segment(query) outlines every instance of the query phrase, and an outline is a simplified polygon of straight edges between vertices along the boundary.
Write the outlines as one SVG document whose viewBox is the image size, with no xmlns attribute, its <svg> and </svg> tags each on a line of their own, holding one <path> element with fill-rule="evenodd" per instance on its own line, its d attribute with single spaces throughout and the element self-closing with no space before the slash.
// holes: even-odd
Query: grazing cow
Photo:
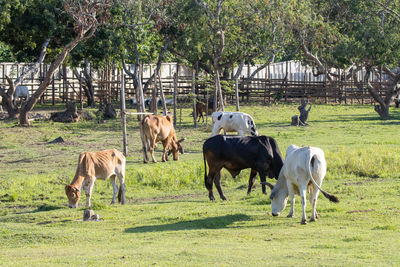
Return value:
<svg viewBox="0 0 400 267">
<path fill-rule="evenodd" d="M 163 152 L 162 161 L 164 162 L 168 160 L 168 155 L 172 152 L 174 161 L 179 159 L 179 153 L 183 154 L 184 152 L 181 143 L 185 139 L 177 140 L 176 136 L 175 131 L 173 124 L 173 118 L 169 115 L 165 116 L 147 115 L 141 122 L 141 136 L 143 148 L 144 159 L 144 163 L 148 163 L 148 158 L 146 150 L 146 144 L 149 144 L 149 148 L 152 159 L 155 164 L 157 162 L 154 156 L 154 148 L 156 147 L 156 143 L 160 141 L 163 143 Z M 167 156 L 167 150 L 169 151 Z"/>
<path fill-rule="evenodd" d="M 203 156 L 205 168 L 205 185 L 209 192 L 209 200 L 215 200 L 212 189 L 214 183 L 222 200 L 226 200 L 220 185 L 221 169 L 226 168 L 234 178 L 244 169 L 251 168 L 248 189 L 247 193 L 249 194 L 254 183 L 257 173 L 259 173 L 261 182 L 265 182 L 262 187 L 262 192 L 266 194 L 265 185 L 273 186 L 266 182 L 266 176 L 277 179 L 283 164 L 283 159 L 277 144 L 273 138 L 264 136 L 229 136 L 217 135 L 206 140 L 203 146 Z M 209 172 L 207 176 L 206 160 L 209 167 Z"/>
<path fill-rule="evenodd" d="M 203 112 L 207 114 L 207 115 L 211 115 L 213 110 L 213 102 L 209 102 L 208 105 L 208 110 L 205 109 L 207 109 L 206 104 L 205 104 L 201 102 L 197 102 L 196 105 L 196 115 L 198 119 L 197 121 L 199 122 L 201 117 L 204 124 L 204 119 Z"/>
<path fill-rule="evenodd" d="M 245 132 L 249 133 L 254 136 L 258 135 L 254 122 L 251 116 L 245 113 L 239 112 L 222 112 L 220 111 L 212 113 L 213 124 L 213 128 L 211 136 L 212 137 L 218 134 L 222 128 L 226 132 L 237 131 L 239 135 L 244 136 Z"/>
<path fill-rule="evenodd" d="M 15 107 L 16 105 L 17 99 L 22 97 L 25 98 L 25 101 L 29 101 L 28 100 L 30 96 L 29 92 L 28 87 L 20 85 L 18 85 L 15 89 L 13 102 L 14 102 Z M 21 102 L 22 104 L 22 101 Z"/>
<path fill-rule="evenodd" d="M 144 103 L 145 107 L 149 108 L 151 106 L 151 102 L 152 98 L 144 98 L 143 101 L 144 99 Z M 136 98 L 134 97 L 130 99 L 130 104 L 133 106 L 137 106 L 138 102 Z"/>
<path fill-rule="evenodd" d="M 326 163 L 324 153 L 320 148 L 312 147 L 300 147 L 292 145 L 287 148 L 285 162 L 279 175 L 279 178 L 270 195 L 272 211 L 273 216 L 278 216 L 282 212 L 286 205 L 287 199 L 289 194 L 291 204 L 291 208 L 288 217 L 292 217 L 294 213 L 294 195 L 295 193 L 300 195 L 303 212 L 301 224 L 307 224 L 305 212 L 306 206 L 306 191 L 309 190 L 310 196 L 310 201 L 312 208 L 311 221 L 315 221 L 317 219 L 318 215 L 316 211 L 317 199 L 320 190 L 331 202 L 339 202 L 339 200 L 334 196 L 321 189 L 321 185 L 326 173 Z"/>
<path fill-rule="evenodd" d="M 67 196 L 69 200 L 69 208 L 77 208 L 80 197 L 80 193 L 83 188 L 86 192 L 86 206 L 90 208 L 91 202 L 90 202 L 93 186 L 96 179 L 105 179 L 110 178 L 113 188 L 112 204 L 115 203 L 115 199 L 118 191 L 118 199 L 120 203 L 122 198 L 122 204 L 125 204 L 125 172 L 126 160 L 124 155 L 119 151 L 115 149 L 107 150 L 93 152 L 83 152 L 80 154 L 77 168 L 75 176 L 70 185 L 66 185 L 65 190 Z M 119 192 L 116 181 L 116 177 L 118 177 L 120 183 Z"/>
</svg>

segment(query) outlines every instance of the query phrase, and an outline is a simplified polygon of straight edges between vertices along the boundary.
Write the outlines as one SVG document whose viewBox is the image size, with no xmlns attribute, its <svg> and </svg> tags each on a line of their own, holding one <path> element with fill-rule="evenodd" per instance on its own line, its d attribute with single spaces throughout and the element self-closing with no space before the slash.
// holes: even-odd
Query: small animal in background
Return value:
<svg viewBox="0 0 400 267">
<path fill-rule="evenodd" d="M 307 125 L 308 116 L 312 106 L 311 103 L 307 111 L 306 107 L 308 103 L 308 100 L 302 100 L 300 106 L 298 106 L 298 109 L 300 113 L 300 116 L 296 115 L 292 116 L 292 121 L 291 125 L 296 126 L 307 126 L 308 124 Z"/>
<path fill-rule="evenodd" d="M 213 110 L 213 102 L 209 102 L 208 105 L 208 109 L 206 105 L 207 104 L 205 104 L 201 102 L 197 102 L 196 105 L 196 117 L 199 119 L 197 120 L 199 123 L 201 117 L 204 124 L 204 118 L 203 113 L 206 113 L 206 115 L 211 115 Z"/>
<path fill-rule="evenodd" d="M 258 133 L 253 118 L 249 115 L 245 113 L 239 112 L 224 112 L 218 111 L 213 113 L 212 114 L 213 124 L 213 128 L 212 132 L 211 137 L 217 135 L 221 129 L 227 132 L 232 132 L 237 131 L 239 135 L 244 136 L 246 132 L 254 136 L 258 136 Z"/>
<path fill-rule="evenodd" d="M 326 162 L 324 153 L 320 148 L 314 147 L 299 147 L 295 145 L 288 146 L 286 153 L 286 159 L 280 172 L 278 180 L 272 190 L 270 197 L 271 201 L 272 215 L 277 216 L 283 211 L 286 206 L 288 195 L 291 203 L 291 208 L 288 217 L 292 217 L 294 214 L 294 205 L 295 201 L 294 196 L 296 194 L 300 195 L 303 213 L 302 216 L 301 224 L 306 224 L 306 193 L 308 188 L 310 196 L 309 200 L 312 206 L 311 221 L 315 221 L 318 217 L 316 209 L 319 191 L 321 191 L 326 198 L 335 203 L 339 202 L 337 197 L 321 189 L 322 182 L 326 174 Z"/>
<path fill-rule="evenodd" d="M 81 190 L 85 190 L 86 196 L 86 206 L 88 207 L 92 206 L 90 201 L 95 180 L 97 179 L 105 179 L 110 178 L 113 188 L 113 195 L 111 204 L 115 203 L 115 200 L 118 192 L 118 201 L 125 205 L 125 172 L 126 160 L 124 155 L 119 151 L 115 149 L 109 149 L 111 150 L 106 150 L 94 152 L 82 152 L 79 156 L 78 164 L 74 178 L 71 184 L 65 186 L 65 191 L 69 201 L 69 208 L 77 208 L 81 195 Z M 116 178 L 118 177 L 120 184 L 119 191 L 117 185 Z"/>
<path fill-rule="evenodd" d="M 28 100 L 30 96 L 28 87 L 20 85 L 18 85 L 15 89 L 13 101 L 15 107 L 17 104 L 17 99 L 20 98 L 25 98 L 25 101 L 29 101 Z M 20 101 L 21 105 L 22 105 L 22 100 Z"/>
</svg>

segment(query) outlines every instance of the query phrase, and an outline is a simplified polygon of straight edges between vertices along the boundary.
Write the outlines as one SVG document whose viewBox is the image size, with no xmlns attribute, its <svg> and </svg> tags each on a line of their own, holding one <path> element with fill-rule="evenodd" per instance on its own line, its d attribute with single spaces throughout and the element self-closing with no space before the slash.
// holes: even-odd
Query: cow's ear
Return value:
<svg viewBox="0 0 400 267">
<path fill-rule="evenodd" d="M 272 191 L 269 197 L 271 200 L 274 198 L 276 191 Z"/>
</svg>

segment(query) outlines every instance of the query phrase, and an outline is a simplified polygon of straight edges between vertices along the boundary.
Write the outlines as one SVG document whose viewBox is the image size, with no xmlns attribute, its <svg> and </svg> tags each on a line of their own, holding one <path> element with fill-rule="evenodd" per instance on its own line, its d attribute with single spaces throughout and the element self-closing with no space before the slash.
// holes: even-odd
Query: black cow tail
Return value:
<svg viewBox="0 0 400 267">
<path fill-rule="evenodd" d="M 122 199 L 122 185 L 120 185 L 118 193 L 118 202 L 121 203 Z"/>
<path fill-rule="evenodd" d="M 206 163 L 205 150 L 203 145 L 203 155 L 204 167 L 205 171 L 204 176 L 204 180 L 206 188 L 209 189 L 209 186 L 207 180 L 208 180 L 207 175 L 207 167 Z"/>
</svg>

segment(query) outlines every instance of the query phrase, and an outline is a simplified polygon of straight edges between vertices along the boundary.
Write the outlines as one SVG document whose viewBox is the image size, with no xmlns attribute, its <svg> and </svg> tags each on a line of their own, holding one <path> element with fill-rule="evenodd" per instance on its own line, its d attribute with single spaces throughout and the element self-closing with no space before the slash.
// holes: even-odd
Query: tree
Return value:
<svg viewBox="0 0 400 267">
<path fill-rule="evenodd" d="M 65 45 L 52 62 L 46 75 L 36 91 L 23 107 L 21 108 L 19 118 L 20 125 L 29 125 L 28 112 L 31 111 L 34 106 L 45 91 L 50 83 L 56 70 L 63 62 L 72 49 L 74 49 L 77 44 L 93 36 L 98 27 L 105 23 L 109 16 L 108 10 L 110 6 L 110 0 L 94 1 L 89 0 L 77 1 L 68 0 L 64 2 L 64 10 L 72 17 L 74 24 L 74 38 Z"/>
<path fill-rule="evenodd" d="M 315 66 L 314 76 L 324 74 L 329 81 L 337 78 L 344 80 L 352 78 L 357 86 L 362 87 L 365 83 L 368 91 L 377 104 L 375 110 L 383 120 L 389 118 L 389 106 L 394 97 L 398 93 L 400 73 L 390 71 L 393 67 L 398 66 L 400 50 L 400 35 L 397 29 L 400 22 L 397 12 L 400 8 L 399 1 L 382 2 L 375 0 L 366 1 L 354 0 L 327 1 L 316 0 L 300 1 L 293 5 L 293 9 L 288 14 L 287 25 L 292 33 L 294 40 L 298 40 L 298 46 L 302 54 L 302 60 Z M 371 83 L 373 73 L 380 69 L 390 76 L 390 84 L 385 88 L 379 88 Z M 366 72 L 365 79 L 360 82 L 354 74 L 361 69 Z M 342 70 L 340 74 L 330 71 L 334 68 Z M 384 97 L 378 92 L 385 90 Z"/>
<path fill-rule="evenodd" d="M 268 1 L 220 0 L 216 1 L 196 0 L 187 1 L 183 0 L 170 1 L 166 11 L 167 19 L 159 18 L 165 22 L 160 33 L 169 37 L 172 43 L 168 48 L 174 55 L 193 66 L 197 66 L 206 72 L 213 75 L 215 84 L 214 99 L 218 98 L 221 108 L 223 107 L 220 77 L 238 63 L 262 57 L 269 58 L 280 50 L 279 48 L 284 41 L 283 25 L 279 9 L 280 1 Z M 217 107 L 217 101 L 214 101 L 214 111 Z"/>
</svg>

